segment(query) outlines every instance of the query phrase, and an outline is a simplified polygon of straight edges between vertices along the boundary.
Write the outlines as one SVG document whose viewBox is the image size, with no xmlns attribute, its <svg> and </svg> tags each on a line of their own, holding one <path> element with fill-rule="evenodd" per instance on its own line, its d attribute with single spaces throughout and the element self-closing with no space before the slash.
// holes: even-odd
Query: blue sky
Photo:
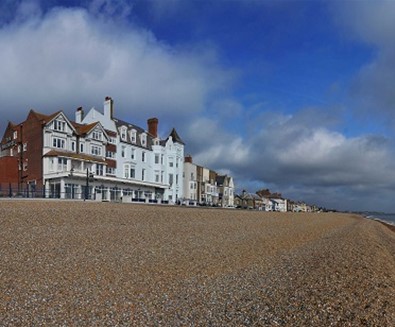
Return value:
<svg viewBox="0 0 395 327">
<path fill-rule="evenodd" d="M 145 127 L 147 117 L 159 117 L 159 130 L 164 137 L 174 125 L 187 144 L 186 153 L 191 153 L 196 163 L 235 176 L 237 188 L 255 191 L 260 188 L 269 188 L 291 198 L 338 209 L 395 211 L 395 154 L 394 149 L 395 101 L 393 68 L 395 64 L 395 1 L 330 1 L 168 0 L 17 1 L 5 0 L 0 3 L 0 55 L 1 133 L 9 120 L 16 122 L 23 120 L 31 107 L 46 114 L 61 109 L 72 119 L 78 106 L 101 108 L 105 95 L 113 96 L 116 116 Z"/>
</svg>

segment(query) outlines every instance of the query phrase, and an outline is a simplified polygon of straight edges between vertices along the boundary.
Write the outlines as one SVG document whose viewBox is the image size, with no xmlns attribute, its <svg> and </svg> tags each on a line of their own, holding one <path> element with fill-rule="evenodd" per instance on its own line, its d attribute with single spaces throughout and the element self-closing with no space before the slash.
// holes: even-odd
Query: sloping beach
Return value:
<svg viewBox="0 0 395 327">
<path fill-rule="evenodd" d="M 1 200 L 0 206 L 0 326 L 267 326 L 395 326 L 395 233 L 379 222 L 345 214 L 317 214 L 269 213 L 248 211 L 102 203 L 46 201 L 13 201 Z"/>
</svg>

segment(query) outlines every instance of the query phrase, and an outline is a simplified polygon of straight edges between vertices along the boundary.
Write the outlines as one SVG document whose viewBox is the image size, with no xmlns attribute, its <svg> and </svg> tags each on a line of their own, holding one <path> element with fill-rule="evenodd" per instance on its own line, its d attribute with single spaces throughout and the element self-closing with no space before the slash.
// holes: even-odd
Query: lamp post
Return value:
<svg viewBox="0 0 395 327">
<path fill-rule="evenodd" d="M 90 178 L 93 178 L 93 173 L 89 173 L 89 168 L 87 168 L 86 171 L 86 183 L 85 194 L 84 201 L 86 201 L 88 199 L 89 195 L 89 182 Z"/>
</svg>

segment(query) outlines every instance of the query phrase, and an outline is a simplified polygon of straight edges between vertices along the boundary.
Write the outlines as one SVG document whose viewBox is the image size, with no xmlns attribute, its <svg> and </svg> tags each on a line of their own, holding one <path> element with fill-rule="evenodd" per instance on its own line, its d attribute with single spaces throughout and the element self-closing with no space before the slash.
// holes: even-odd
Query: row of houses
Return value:
<svg viewBox="0 0 395 327">
<path fill-rule="evenodd" d="M 227 206 L 233 203 L 233 179 L 218 174 L 201 166 L 193 165 L 190 156 L 184 159 L 184 150 L 185 144 L 174 127 L 164 139 L 158 136 L 158 118 L 148 118 L 146 129 L 114 117 L 114 100 L 110 97 L 105 97 L 103 112 L 93 108 L 85 115 L 83 107 L 76 110 L 74 120 L 69 119 L 62 110 L 48 115 L 31 110 L 24 121 L 18 124 L 9 122 L 0 144 L 0 196 L 19 196 L 132 202 L 206 204 Z M 228 199 L 230 184 L 232 188 L 232 200 Z"/>
<path fill-rule="evenodd" d="M 285 198 L 279 193 L 271 193 L 268 189 L 264 189 L 256 192 L 257 193 L 251 193 L 244 191 L 240 194 L 236 194 L 234 199 L 234 203 L 236 208 L 259 210 L 265 211 L 276 212 L 315 212 L 319 210 L 319 208 L 313 205 L 309 205 L 304 202 L 300 201 L 296 202 Z"/>
<path fill-rule="evenodd" d="M 216 172 L 205 167 L 197 165 L 193 163 L 192 156 L 189 155 L 185 157 L 184 168 L 184 188 L 186 203 L 184 204 L 191 205 L 201 204 L 207 206 L 234 207 L 234 182 L 231 176 L 217 174 Z"/>
</svg>

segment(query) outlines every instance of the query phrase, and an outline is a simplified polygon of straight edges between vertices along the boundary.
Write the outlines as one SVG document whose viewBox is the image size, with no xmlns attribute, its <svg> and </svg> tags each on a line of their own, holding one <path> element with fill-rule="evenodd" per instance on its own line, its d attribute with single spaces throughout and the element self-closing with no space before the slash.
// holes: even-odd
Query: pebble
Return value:
<svg viewBox="0 0 395 327">
<path fill-rule="evenodd" d="M 380 223 L 348 214 L 315 214 L 271 213 L 248 211 L 105 203 L 48 201 L 13 201 L 1 200 L 0 206 L 0 326 L 395 326 L 395 233 Z"/>
</svg>

